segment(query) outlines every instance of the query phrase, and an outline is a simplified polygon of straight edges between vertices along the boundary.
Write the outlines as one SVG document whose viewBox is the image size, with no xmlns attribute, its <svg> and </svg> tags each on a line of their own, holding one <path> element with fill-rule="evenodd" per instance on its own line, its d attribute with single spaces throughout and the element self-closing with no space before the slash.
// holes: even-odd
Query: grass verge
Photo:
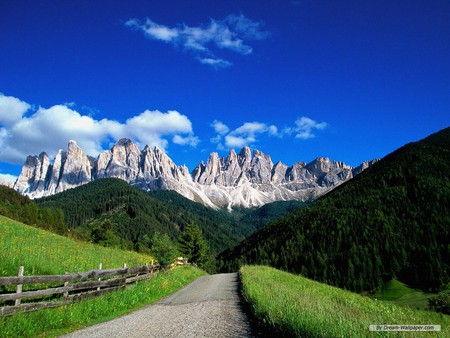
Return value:
<svg viewBox="0 0 450 338">
<path fill-rule="evenodd" d="M 25 313 L 21 313 L 8 317 L 0 317 L 0 337 L 53 337 L 120 316 L 157 301 L 175 292 L 205 273 L 197 268 L 186 266 L 173 269 L 166 273 L 160 273 L 151 280 L 140 282 L 123 290 L 112 292 L 96 298 L 57 308 Z"/>
<path fill-rule="evenodd" d="M 449 337 L 450 317 L 442 314 L 417 310 L 398 306 L 381 301 L 377 301 L 345 290 L 323 284 L 298 276 L 268 267 L 258 266 L 243 266 L 240 271 L 244 298 L 249 302 L 254 315 L 264 329 L 272 335 L 279 335 L 295 337 L 363 337 L 367 336 L 388 337 L 427 337 Z M 441 332 L 370 332 L 368 327 L 375 324 L 406 325 L 441 325 Z"/>
</svg>

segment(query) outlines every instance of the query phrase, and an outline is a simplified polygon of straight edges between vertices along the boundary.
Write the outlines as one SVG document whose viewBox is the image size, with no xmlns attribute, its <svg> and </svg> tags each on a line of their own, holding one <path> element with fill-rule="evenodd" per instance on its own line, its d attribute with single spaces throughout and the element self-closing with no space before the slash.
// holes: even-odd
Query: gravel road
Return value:
<svg viewBox="0 0 450 338">
<path fill-rule="evenodd" d="M 241 300 L 238 292 L 239 284 L 237 272 L 232 274 L 220 274 L 201 277 L 176 293 L 154 304 L 119 318 L 74 332 L 64 337 L 178 337 L 254 337 L 248 318 L 241 306 Z"/>
</svg>

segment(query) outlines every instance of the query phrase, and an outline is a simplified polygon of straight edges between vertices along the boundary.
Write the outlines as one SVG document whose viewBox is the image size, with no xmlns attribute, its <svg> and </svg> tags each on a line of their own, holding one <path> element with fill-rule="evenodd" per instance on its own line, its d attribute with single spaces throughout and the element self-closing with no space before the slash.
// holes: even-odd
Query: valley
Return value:
<svg viewBox="0 0 450 338">
<path fill-rule="evenodd" d="M 276 202 L 253 208 L 216 209 L 190 200 L 171 190 L 143 191 L 118 178 L 102 178 L 47 197 L 31 200 L 8 187 L 1 187 L 0 213 L 64 235 L 76 240 L 76 246 L 89 246 L 93 249 L 69 249 L 62 237 L 3 218 L 1 223 L 3 256 L 2 275 L 13 275 L 19 264 L 25 264 L 32 273 L 51 273 L 55 271 L 84 269 L 81 265 L 65 266 L 64 260 L 93 265 L 98 259 L 107 261 L 120 249 L 130 250 L 126 255 L 135 257 L 138 261 L 155 259 L 156 242 L 164 235 L 168 251 L 174 249 L 173 256 L 182 254 L 186 248 L 187 231 L 194 231 L 206 245 L 198 266 L 211 273 L 240 271 L 245 299 L 250 303 L 258 322 L 271 332 L 285 333 L 289 335 L 318 334 L 321 320 L 330 324 L 330 335 L 351 332 L 354 337 L 364 332 L 367 323 L 387 321 L 383 314 L 398 313 L 397 321 L 412 317 L 442 325 L 445 331 L 448 327 L 448 316 L 431 312 L 431 299 L 440 299 L 432 308 L 445 313 L 448 300 L 448 270 L 449 217 L 450 127 L 419 141 L 408 144 L 375 163 L 361 173 L 316 200 L 307 203 L 295 200 Z M 298 275 L 300 279 L 278 288 L 287 294 L 277 296 L 277 300 L 291 297 L 306 278 L 317 281 L 316 301 L 322 301 L 328 285 L 333 285 L 342 302 L 357 306 L 343 310 L 356 314 L 363 307 L 370 307 L 373 315 L 352 315 L 338 324 L 333 322 L 327 314 L 300 324 L 295 318 L 306 315 L 305 308 L 282 301 L 277 305 L 287 317 L 276 317 L 263 305 L 266 301 L 252 291 L 254 284 L 262 287 L 264 278 L 274 278 L 270 285 L 279 280 L 278 272 L 248 265 L 270 266 Z M 75 260 L 65 252 L 83 256 L 92 255 L 91 260 Z M 62 267 L 51 268 L 52 255 L 58 256 Z M 45 243 L 35 238 L 53 237 Z M 249 277 L 260 274 L 259 269 L 265 277 Z M 119 252 L 119 261 L 126 258 Z M 82 245 L 80 241 L 96 243 Z M 417 307 L 425 312 L 414 312 Z M 100 253 L 106 249 L 104 259 Z"/>
<path fill-rule="evenodd" d="M 276 337 L 353 338 L 368 337 L 450 337 L 450 61 L 450 1 L 335 0 L 235 1 L 136 0 L 132 1 L 1 0 L 0 13 L 0 338 L 57 337 L 165 337 L 169 338 Z"/>
</svg>

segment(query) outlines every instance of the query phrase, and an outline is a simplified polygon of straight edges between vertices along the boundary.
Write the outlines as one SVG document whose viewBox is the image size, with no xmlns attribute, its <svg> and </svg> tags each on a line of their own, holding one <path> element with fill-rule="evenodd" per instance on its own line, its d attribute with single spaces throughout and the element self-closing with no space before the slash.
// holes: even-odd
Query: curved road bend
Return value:
<svg viewBox="0 0 450 338">
<path fill-rule="evenodd" d="M 93 337 L 193 337 L 250 337 L 254 336 L 249 320 L 242 308 L 239 293 L 239 284 L 237 272 L 230 274 L 220 274 L 201 277 L 174 294 L 156 303 L 119 318 L 83 329 L 64 336 L 68 338 Z"/>
</svg>

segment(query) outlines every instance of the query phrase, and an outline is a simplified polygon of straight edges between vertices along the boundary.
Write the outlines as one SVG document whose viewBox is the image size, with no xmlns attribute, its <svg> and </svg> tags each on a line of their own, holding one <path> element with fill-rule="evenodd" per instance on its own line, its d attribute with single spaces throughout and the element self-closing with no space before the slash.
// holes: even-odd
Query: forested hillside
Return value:
<svg viewBox="0 0 450 338">
<path fill-rule="evenodd" d="M 417 142 L 408 144 L 387 156 L 350 181 L 342 185 L 309 206 L 285 217 L 256 233 L 232 250 L 227 250 L 219 256 L 219 264 L 222 271 L 236 270 L 242 264 L 266 264 L 306 276 L 313 279 L 356 291 L 373 290 L 381 286 L 383 281 L 394 277 L 413 286 L 429 290 L 436 290 L 448 283 L 450 258 L 449 248 L 450 212 L 450 127 Z"/>
<path fill-rule="evenodd" d="M 97 180 L 89 184 L 48 197 L 36 200 L 39 205 L 52 208 L 61 208 L 64 212 L 66 223 L 72 233 L 84 239 L 109 245 L 137 249 L 141 247 L 148 247 L 150 238 L 154 232 L 167 233 L 173 241 L 177 241 L 188 224 L 192 221 L 199 226 L 213 254 L 235 245 L 251 234 L 259 227 L 295 208 L 303 206 L 303 203 L 295 202 L 278 203 L 274 206 L 265 206 L 264 208 L 242 209 L 231 213 L 225 210 L 215 210 L 191 201 L 172 191 L 163 190 L 147 192 L 134 188 L 120 179 L 109 178 Z"/>
<path fill-rule="evenodd" d="M 0 185 L 0 214 L 7 217 L 27 224 L 32 225 L 48 230 L 61 234 L 64 234 L 67 230 L 64 221 L 64 215 L 62 209 L 46 208 L 41 208 L 35 203 L 27 197 L 20 194 L 16 191 L 6 186 Z"/>
<path fill-rule="evenodd" d="M 222 219 L 219 214 L 199 204 L 191 202 L 181 206 L 177 206 L 177 199 L 182 197 L 176 194 L 167 192 L 165 201 L 161 201 L 119 179 L 110 178 L 97 180 L 89 184 L 48 197 L 37 200 L 38 205 L 54 208 L 61 208 L 64 213 L 67 226 L 73 231 L 77 232 L 79 236 L 96 241 L 96 236 L 105 236 L 105 233 L 109 233 L 110 238 L 102 244 L 126 247 L 130 249 L 136 249 L 140 246 L 148 246 L 148 242 L 154 232 L 167 233 L 175 242 L 189 222 L 194 221 L 202 230 L 213 252 L 216 252 L 238 242 L 245 237 L 234 229 L 231 220 Z"/>
</svg>

